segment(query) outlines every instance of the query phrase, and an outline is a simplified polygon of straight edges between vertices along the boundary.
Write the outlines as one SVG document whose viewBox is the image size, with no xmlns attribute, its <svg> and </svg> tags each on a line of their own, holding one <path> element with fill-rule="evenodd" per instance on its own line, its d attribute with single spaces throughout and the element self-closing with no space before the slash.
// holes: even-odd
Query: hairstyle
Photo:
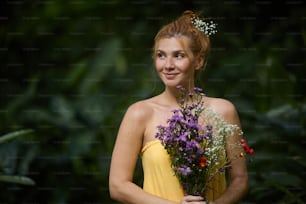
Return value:
<svg viewBox="0 0 306 204">
<path fill-rule="evenodd" d="M 190 48 L 194 56 L 199 57 L 197 56 L 203 57 L 204 63 L 203 62 L 204 66 L 206 63 L 207 55 L 209 51 L 210 47 L 210 40 L 208 35 L 201 31 L 197 28 L 195 26 L 192 22 L 192 19 L 198 17 L 199 15 L 189 10 L 187 10 L 183 12 L 183 13 L 179 18 L 168 24 L 162 27 L 156 35 L 154 41 L 154 50 L 155 52 L 155 47 L 158 41 L 163 38 L 179 37 L 184 36 L 190 39 Z"/>
</svg>

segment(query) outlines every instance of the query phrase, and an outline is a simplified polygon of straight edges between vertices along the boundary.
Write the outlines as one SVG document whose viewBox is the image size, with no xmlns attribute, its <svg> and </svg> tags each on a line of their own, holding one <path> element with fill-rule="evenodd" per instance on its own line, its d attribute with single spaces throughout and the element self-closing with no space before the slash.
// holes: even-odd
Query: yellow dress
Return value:
<svg viewBox="0 0 306 204">
<path fill-rule="evenodd" d="M 164 148 L 159 140 L 154 140 L 147 143 L 143 148 L 141 152 L 143 169 L 144 173 L 144 180 L 143 187 L 144 191 L 163 198 L 176 202 L 180 202 L 184 194 L 182 188 L 171 167 L 170 159 L 168 154 Z M 207 192 L 206 199 L 210 201 L 218 198 L 222 194 L 226 187 L 226 181 L 224 173 L 216 175 L 210 185 L 213 188 Z"/>
</svg>

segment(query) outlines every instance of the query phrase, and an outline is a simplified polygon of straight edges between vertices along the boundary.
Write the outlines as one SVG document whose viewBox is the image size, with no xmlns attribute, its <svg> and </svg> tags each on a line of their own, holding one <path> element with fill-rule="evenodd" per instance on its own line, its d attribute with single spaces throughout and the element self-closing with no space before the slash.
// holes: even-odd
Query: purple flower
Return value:
<svg viewBox="0 0 306 204">
<path fill-rule="evenodd" d="M 206 139 L 211 139 L 213 133 L 212 130 L 213 127 L 210 125 L 206 125 L 206 130 L 204 136 Z"/>
<path fill-rule="evenodd" d="M 213 127 L 211 126 L 213 125 L 206 125 L 206 129 L 209 131 L 211 131 Z"/>
<path fill-rule="evenodd" d="M 181 85 L 177 85 L 176 88 L 178 89 L 182 89 L 184 87 Z"/>
<path fill-rule="evenodd" d="M 184 132 L 183 134 L 178 136 L 180 142 L 181 141 L 186 142 L 187 141 L 187 137 L 189 134 L 189 132 Z"/>
<path fill-rule="evenodd" d="M 200 123 L 199 125 L 196 121 L 192 120 L 191 121 L 187 123 L 187 127 L 190 129 L 196 130 L 197 131 L 201 128 Z"/>
<path fill-rule="evenodd" d="M 193 90 L 197 92 L 202 92 L 203 90 L 202 89 L 198 87 L 194 87 Z"/>
<path fill-rule="evenodd" d="M 180 167 L 176 168 L 176 171 L 180 172 L 182 175 L 187 176 L 190 172 L 191 174 L 191 170 L 190 167 L 189 167 L 183 166 L 185 167 Z"/>
</svg>

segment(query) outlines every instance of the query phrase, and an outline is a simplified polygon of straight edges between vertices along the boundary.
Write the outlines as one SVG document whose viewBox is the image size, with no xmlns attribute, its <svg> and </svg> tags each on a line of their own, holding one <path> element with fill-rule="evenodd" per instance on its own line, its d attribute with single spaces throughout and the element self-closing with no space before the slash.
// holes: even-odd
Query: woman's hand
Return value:
<svg viewBox="0 0 306 204">
<path fill-rule="evenodd" d="M 208 204 L 205 200 L 204 202 L 204 198 L 200 196 L 196 196 L 188 195 L 186 196 L 184 196 L 180 204 Z"/>
</svg>

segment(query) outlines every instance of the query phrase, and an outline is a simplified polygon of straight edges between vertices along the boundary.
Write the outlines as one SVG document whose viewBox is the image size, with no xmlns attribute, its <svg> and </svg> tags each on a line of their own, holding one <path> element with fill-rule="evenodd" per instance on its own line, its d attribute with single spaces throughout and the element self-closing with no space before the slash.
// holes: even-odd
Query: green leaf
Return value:
<svg viewBox="0 0 306 204">
<path fill-rule="evenodd" d="M 0 175 L 0 181 L 5 182 L 20 184 L 27 185 L 35 185 L 35 182 L 31 179 L 27 177 L 21 176 L 17 176 L 13 175 L 15 176 L 7 175 Z"/>
<path fill-rule="evenodd" d="M 21 136 L 33 133 L 33 130 L 29 129 L 25 130 L 21 130 L 12 132 L 4 135 L 0 137 L 0 144 L 6 142 L 15 138 Z"/>
</svg>

